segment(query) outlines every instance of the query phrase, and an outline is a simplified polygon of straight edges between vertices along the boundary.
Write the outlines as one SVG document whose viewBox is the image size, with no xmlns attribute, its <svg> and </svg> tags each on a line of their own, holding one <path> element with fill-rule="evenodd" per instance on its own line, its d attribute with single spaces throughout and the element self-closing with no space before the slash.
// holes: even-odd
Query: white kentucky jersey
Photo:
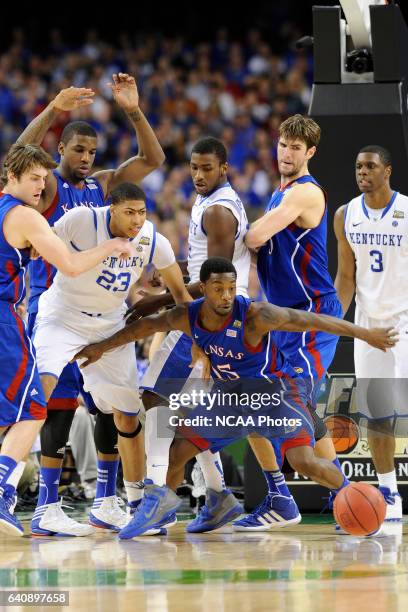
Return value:
<svg viewBox="0 0 408 612">
<path fill-rule="evenodd" d="M 346 207 L 344 225 L 346 237 L 355 255 L 356 267 L 356 302 L 360 309 L 369 317 L 379 319 L 389 318 L 408 309 L 408 197 L 395 192 L 385 208 L 377 210 L 368 208 L 365 202 L 364 194 L 353 199 Z"/>
<path fill-rule="evenodd" d="M 204 214 L 209 207 L 216 205 L 223 206 L 232 212 L 237 221 L 237 228 L 235 238 L 235 247 L 232 261 L 237 271 L 237 294 L 247 297 L 250 262 L 250 253 L 244 242 L 244 238 L 248 227 L 248 221 L 244 207 L 237 193 L 231 187 L 227 182 L 207 196 L 198 195 L 192 208 L 189 233 L 188 272 L 192 283 L 199 281 L 200 268 L 208 256 L 207 236 L 203 226 L 203 220 Z"/>
<path fill-rule="evenodd" d="M 131 287 L 140 277 L 145 266 L 152 262 L 157 269 L 164 269 L 175 262 L 175 256 L 168 239 L 156 232 L 155 226 L 147 219 L 136 236 L 131 242 L 134 248 L 134 255 L 122 260 L 116 255 L 112 255 L 90 270 L 73 278 L 58 272 L 52 285 L 41 297 L 39 302 L 40 314 L 46 315 L 47 308 L 61 307 L 90 314 L 105 314 L 117 311 L 121 313 L 126 309 L 125 301 Z M 110 206 L 95 209 L 80 207 L 67 212 L 54 226 L 54 230 L 72 252 L 83 251 L 92 248 L 113 237 L 110 231 Z"/>
</svg>

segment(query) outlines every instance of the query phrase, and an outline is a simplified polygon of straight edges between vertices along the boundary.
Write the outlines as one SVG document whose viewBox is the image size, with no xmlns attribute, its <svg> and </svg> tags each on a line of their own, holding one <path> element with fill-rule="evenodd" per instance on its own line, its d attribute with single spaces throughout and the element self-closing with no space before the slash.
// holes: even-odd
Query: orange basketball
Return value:
<svg viewBox="0 0 408 612">
<path fill-rule="evenodd" d="M 335 449 L 337 453 L 347 453 L 353 451 L 359 440 L 359 429 L 354 420 L 347 416 L 343 415 L 334 415 L 327 417 L 324 421 L 332 438 Z"/>
<path fill-rule="evenodd" d="M 386 503 L 383 496 L 379 490 L 373 486 L 365 483 L 356 482 L 352 482 L 338 493 L 335 498 L 333 510 L 335 520 L 347 533 L 358 536 L 367 535 L 378 530 L 385 518 L 386 512 Z"/>
</svg>

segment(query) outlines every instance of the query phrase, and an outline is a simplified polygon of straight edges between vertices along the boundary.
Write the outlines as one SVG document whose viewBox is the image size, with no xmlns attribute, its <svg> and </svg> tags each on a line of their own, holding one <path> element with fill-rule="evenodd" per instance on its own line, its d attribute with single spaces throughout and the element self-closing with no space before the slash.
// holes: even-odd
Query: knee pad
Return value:
<svg viewBox="0 0 408 612">
<path fill-rule="evenodd" d="M 125 438 L 132 438 L 136 437 L 140 433 L 142 429 L 142 425 L 139 420 L 138 426 L 134 432 L 122 432 L 119 430 L 117 430 L 118 435 Z"/>
<path fill-rule="evenodd" d="M 104 454 L 114 454 L 118 453 L 117 447 L 118 433 L 113 418 L 113 414 L 105 414 L 99 411 L 98 410 L 96 417 L 95 423 L 94 438 L 96 450 Z"/>
<path fill-rule="evenodd" d="M 323 420 L 317 413 L 315 407 L 308 403 L 307 407 L 312 418 L 314 426 L 314 436 L 316 443 L 325 436 L 327 432 L 327 427 Z"/>
<path fill-rule="evenodd" d="M 42 455 L 48 457 L 58 459 L 63 459 L 65 451 L 65 447 L 69 437 L 70 428 L 75 414 L 75 410 L 50 410 L 48 412 L 46 420 L 40 432 L 41 450 Z"/>
</svg>

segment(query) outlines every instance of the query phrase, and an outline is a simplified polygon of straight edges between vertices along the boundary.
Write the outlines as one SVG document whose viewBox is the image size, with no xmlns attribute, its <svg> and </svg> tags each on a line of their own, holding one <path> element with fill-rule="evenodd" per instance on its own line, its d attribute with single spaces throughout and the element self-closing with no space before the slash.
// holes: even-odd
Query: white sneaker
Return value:
<svg viewBox="0 0 408 612">
<path fill-rule="evenodd" d="M 397 492 L 392 492 L 389 488 L 380 486 L 379 489 L 382 494 L 383 495 L 387 505 L 385 521 L 393 521 L 397 522 L 402 521 L 402 500 L 400 494 Z"/>
<path fill-rule="evenodd" d="M 94 529 L 89 525 L 78 522 L 66 515 L 62 508 L 62 498 L 60 501 L 42 506 L 36 508 L 31 524 L 31 534 L 34 536 L 87 536 L 95 533 Z"/>
<path fill-rule="evenodd" d="M 96 498 L 94 501 L 88 517 L 89 522 L 91 525 L 100 529 L 107 530 L 119 531 L 128 523 L 129 518 L 125 511 L 120 508 L 117 496 L 108 496 L 110 497 Z"/>
</svg>

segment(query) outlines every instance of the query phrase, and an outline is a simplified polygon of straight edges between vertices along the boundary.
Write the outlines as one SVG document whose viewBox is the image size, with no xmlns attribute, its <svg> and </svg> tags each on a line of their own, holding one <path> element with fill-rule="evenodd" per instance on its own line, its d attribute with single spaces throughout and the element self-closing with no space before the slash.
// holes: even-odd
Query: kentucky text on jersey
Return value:
<svg viewBox="0 0 408 612">
<path fill-rule="evenodd" d="M 372 245 L 383 246 L 400 247 L 403 235 L 397 235 L 376 233 L 356 232 L 349 232 L 348 236 L 351 243 L 361 245 L 367 245 L 374 246 Z"/>
<path fill-rule="evenodd" d="M 299 227 L 293 223 L 273 236 L 258 252 L 258 274 L 261 286 L 269 302 L 280 306 L 293 307 L 311 303 L 316 298 L 335 294 L 333 282 L 328 270 L 328 265 L 326 244 L 327 236 L 327 205 L 318 227 L 306 229 Z M 316 180 L 310 175 L 305 175 L 288 184 L 282 189 L 275 190 L 267 207 L 266 212 L 278 207 L 281 203 L 286 192 L 296 184 L 301 184 L 310 182 L 320 187 Z"/>
<path fill-rule="evenodd" d="M 130 257 L 126 259 L 122 259 L 113 256 L 108 258 L 103 261 L 104 265 L 110 268 L 128 268 L 135 267 L 139 266 L 141 269 L 144 265 L 144 257 L 137 256 L 133 257 Z"/>
</svg>

